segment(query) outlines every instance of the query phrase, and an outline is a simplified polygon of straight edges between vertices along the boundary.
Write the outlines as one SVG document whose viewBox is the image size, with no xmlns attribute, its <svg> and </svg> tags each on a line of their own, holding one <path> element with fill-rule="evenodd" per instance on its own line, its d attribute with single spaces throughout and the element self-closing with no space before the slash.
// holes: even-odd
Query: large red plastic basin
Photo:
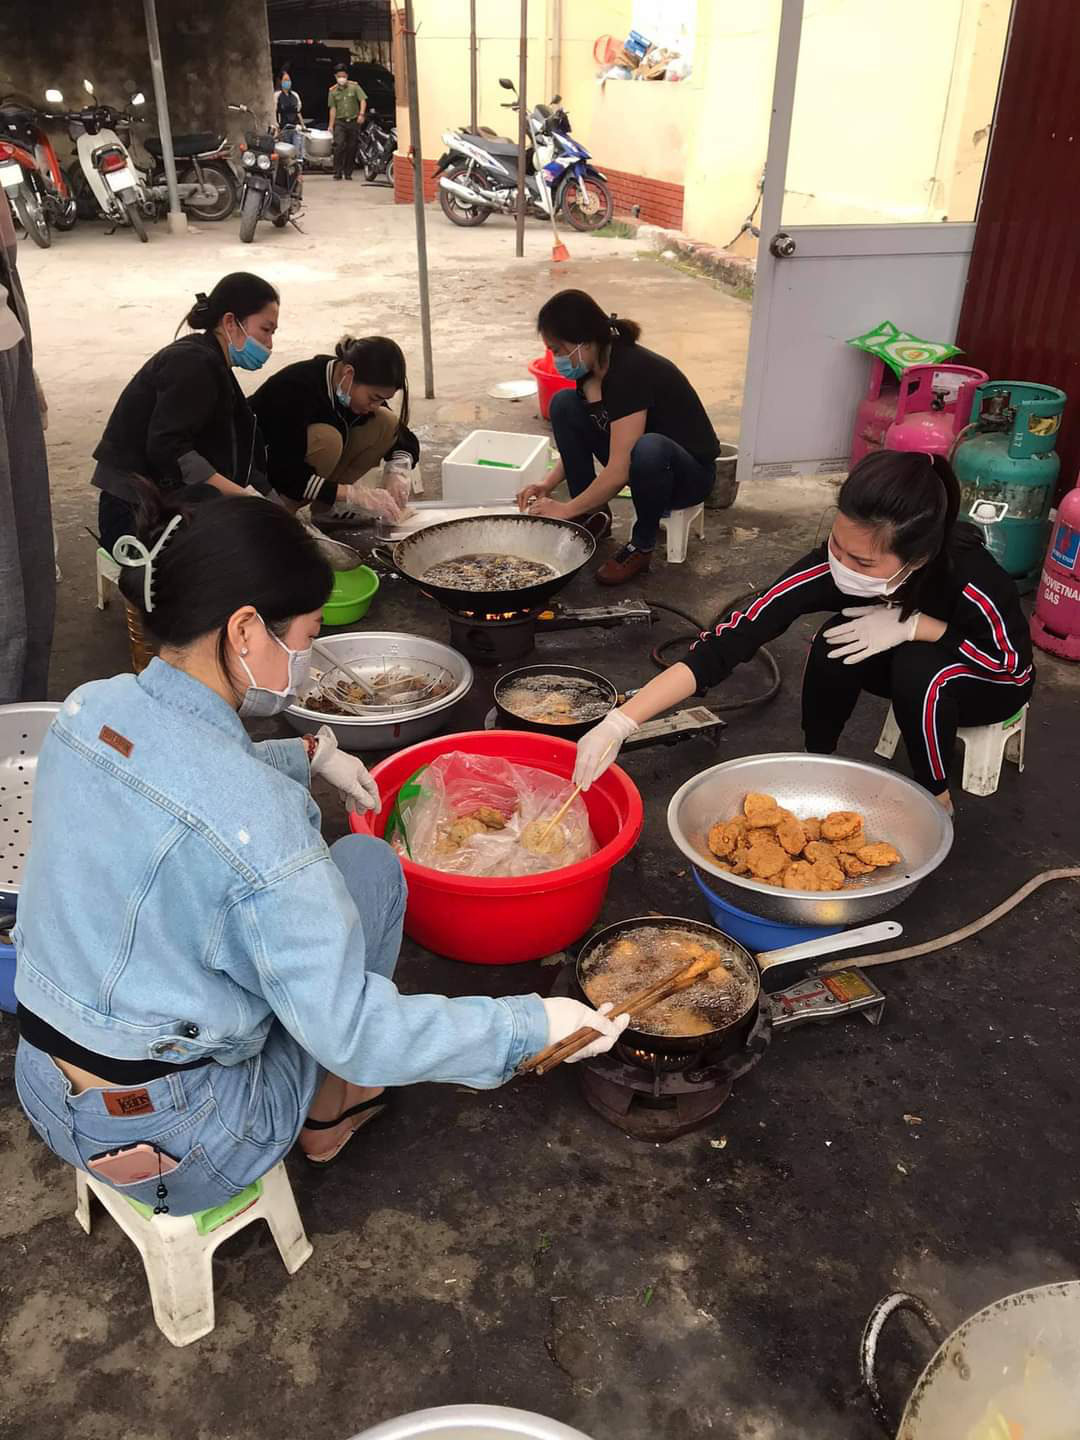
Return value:
<svg viewBox="0 0 1080 1440">
<path fill-rule="evenodd" d="M 565 389 L 576 388 L 576 381 L 561 376 L 555 368 L 552 352 L 547 348 L 542 358 L 531 361 L 528 366 L 529 372 L 537 382 L 537 390 L 541 417 L 546 420 L 550 419 L 550 408 L 551 400 L 558 391 Z"/>
<path fill-rule="evenodd" d="M 487 964 L 523 963 L 560 951 L 584 934 L 597 918 L 603 904 L 612 868 L 634 847 L 643 826 L 643 805 L 637 788 L 622 769 L 613 765 L 583 796 L 599 850 L 586 860 L 533 877 L 476 878 L 437 871 L 401 857 L 409 894 L 404 929 L 413 940 L 433 952 L 468 963 Z M 450 751 L 494 755 L 568 778 L 572 776 L 576 747 L 568 741 L 539 734 L 494 730 L 453 734 L 422 742 L 381 761 L 372 771 L 383 802 L 378 814 L 350 815 L 352 830 L 381 837 L 400 787 L 421 766 Z"/>
</svg>

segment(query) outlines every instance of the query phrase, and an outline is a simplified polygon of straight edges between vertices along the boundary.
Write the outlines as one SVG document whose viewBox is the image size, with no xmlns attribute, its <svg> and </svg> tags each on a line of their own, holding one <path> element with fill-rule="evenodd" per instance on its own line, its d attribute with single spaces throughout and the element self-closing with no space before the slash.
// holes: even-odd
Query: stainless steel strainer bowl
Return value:
<svg viewBox="0 0 1080 1440">
<path fill-rule="evenodd" d="M 0 907 L 13 908 L 16 903 L 31 834 L 31 806 L 38 756 L 47 731 L 60 707 L 56 703 L 41 702 L 0 706 Z"/>
<path fill-rule="evenodd" d="M 728 903 L 757 916 L 789 924 L 824 926 L 857 924 L 892 910 L 911 894 L 921 880 L 943 862 L 951 848 L 954 825 L 930 793 L 900 774 L 865 762 L 799 753 L 779 753 L 740 758 L 717 765 L 686 782 L 673 796 L 668 807 L 668 826 L 673 840 L 685 856 L 709 877 L 710 886 Z M 889 841 L 901 852 L 902 863 L 845 891 L 827 893 L 782 890 L 720 870 L 705 841 L 709 830 L 716 821 L 741 814 L 745 796 L 750 790 L 774 795 L 779 804 L 803 818 L 845 809 L 863 813 L 868 838 Z"/>
</svg>

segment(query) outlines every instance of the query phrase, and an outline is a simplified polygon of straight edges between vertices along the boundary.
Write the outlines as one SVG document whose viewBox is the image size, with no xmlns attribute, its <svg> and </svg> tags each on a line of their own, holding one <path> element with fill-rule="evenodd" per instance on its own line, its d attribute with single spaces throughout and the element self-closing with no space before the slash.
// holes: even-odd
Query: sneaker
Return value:
<svg viewBox="0 0 1080 1440">
<path fill-rule="evenodd" d="M 611 533 L 613 520 L 609 509 L 605 507 L 577 520 L 578 523 L 590 533 L 598 543 L 606 538 Z"/>
<path fill-rule="evenodd" d="M 626 583 L 640 575 L 648 573 L 651 565 L 652 552 L 639 551 L 631 544 L 626 544 L 597 573 L 596 578 L 599 583 L 606 586 L 613 586 Z"/>
</svg>

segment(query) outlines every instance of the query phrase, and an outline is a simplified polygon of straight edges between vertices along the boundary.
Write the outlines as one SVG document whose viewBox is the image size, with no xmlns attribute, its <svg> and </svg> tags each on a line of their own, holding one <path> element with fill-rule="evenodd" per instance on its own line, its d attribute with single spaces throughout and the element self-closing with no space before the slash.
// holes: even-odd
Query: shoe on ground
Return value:
<svg viewBox="0 0 1080 1440">
<path fill-rule="evenodd" d="M 342 175 L 336 174 L 332 177 L 335 182 L 340 181 L 344 178 Z"/>
<path fill-rule="evenodd" d="M 631 544 L 626 544 L 597 572 L 596 579 L 601 585 L 615 586 L 627 583 L 640 575 L 648 573 L 651 565 L 652 552 L 640 551 Z"/>
<path fill-rule="evenodd" d="M 582 518 L 577 522 L 591 534 L 598 543 L 611 534 L 613 520 L 610 510 L 605 507 Z"/>
</svg>

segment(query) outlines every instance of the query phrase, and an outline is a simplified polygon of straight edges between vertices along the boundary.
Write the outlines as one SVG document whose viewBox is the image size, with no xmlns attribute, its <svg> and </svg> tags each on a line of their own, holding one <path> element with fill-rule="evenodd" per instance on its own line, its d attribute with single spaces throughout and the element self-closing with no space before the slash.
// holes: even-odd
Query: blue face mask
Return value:
<svg viewBox="0 0 1080 1440">
<path fill-rule="evenodd" d="M 339 388 L 335 388 L 335 396 L 338 403 L 342 408 L 347 410 L 351 409 L 351 387 L 343 390 Z"/>
<path fill-rule="evenodd" d="M 281 88 L 283 91 L 287 91 L 291 89 L 291 80 L 287 79 L 283 79 L 281 82 Z"/>
<path fill-rule="evenodd" d="M 561 355 L 553 356 L 554 365 L 559 375 L 566 379 L 577 380 L 585 377 L 589 372 L 589 368 L 586 364 L 579 362 L 573 362 L 570 357 L 575 351 L 580 352 L 581 346 L 579 345 L 568 355 Z"/>
<path fill-rule="evenodd" d="M 270 354 L 270 350 L 251 336 L 240 325 L 240 328 L 245 335 L 244 345 L 238 349 L 229 341 L 228 346 L 229 359 L 235 367 L 250 371 L 258 370 L 265 364 Z"/>
</svg>

